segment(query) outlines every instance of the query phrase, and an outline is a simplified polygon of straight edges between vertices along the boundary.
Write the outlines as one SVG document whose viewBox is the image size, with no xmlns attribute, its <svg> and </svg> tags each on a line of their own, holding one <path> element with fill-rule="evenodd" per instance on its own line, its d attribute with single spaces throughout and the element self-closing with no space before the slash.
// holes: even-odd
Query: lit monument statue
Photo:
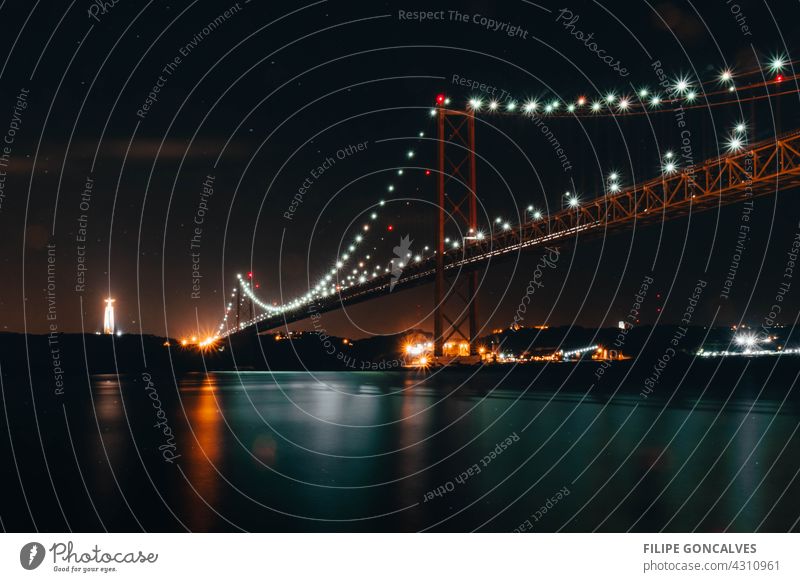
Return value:
<svg viewBox="0 0 800 582">
<path fill-rule="evenodd" d="M 115 332 L 115 325 L 114 310 L 113 303 L 116 301 L 110 297 L 105 300 L 106 305 L 104 314 L 103 329 L 104 334 L 108 334 L 113 335 Z"/>
</svg>

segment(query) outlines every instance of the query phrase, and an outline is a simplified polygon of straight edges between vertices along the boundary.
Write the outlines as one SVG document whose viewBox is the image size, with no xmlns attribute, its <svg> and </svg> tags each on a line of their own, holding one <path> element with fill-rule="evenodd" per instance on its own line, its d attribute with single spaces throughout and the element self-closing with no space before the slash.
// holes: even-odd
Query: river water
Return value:
<svg viewBox="0 0 800 582">
<path fill-rule="evenodd" d="M 173 377 L 153 374 L 93 376 L 83 386 L 68 386 L 68 401 L 53 400 L 11 380 L 4 381 L 4 491 L 1 517 L 7 530 L 94 531 L 516 531 L 785 531 L 798 528 L 800 451 L 798 402 L 794 390 L 798 365 L 767 363 L 708 364 L 688 377 L 677 373 L 645 398 L 634 383 L 627 388 L 625 363 L 617 364 L 618 379 L 600 384 L 587 366 L 533 367 L 522 370 L 418 372 L 224 372 Z"/>
</svg>

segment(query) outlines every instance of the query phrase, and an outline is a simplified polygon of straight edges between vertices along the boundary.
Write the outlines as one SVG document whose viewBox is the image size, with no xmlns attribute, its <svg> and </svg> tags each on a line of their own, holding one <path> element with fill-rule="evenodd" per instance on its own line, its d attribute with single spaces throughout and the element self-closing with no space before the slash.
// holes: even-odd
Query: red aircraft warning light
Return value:
<svg viewBox="0 0 800 582">
<path fill-rule="evenodd" d="M 387 227 L 388 232 L 389 231 L 393 231 L 393 225 L 389 224 Z"/>
<path fill-rule="evenodd" d="M 425 174 L 426 176 L 431 175 L 431 171 L 429 170 L 425 170 Z"/>
<path fill-rule="evenodd" d="M 439 105 L 443 105 L 445 101 L 446 97 L 445 94 L 441 93 L 436 96 L 436 103 Z"/>
<path fill-rule="evenodd" d="M 252 279 L 253 275 L 253 273 L 252 272 L 248 272 L 247 276 Z"/>
<path fill-rule="evenodd" d="M 784 81 L 784 77 L 782 74 L 778 74 L 777 76 L 776 74 L 775 81 L 776 83 L 780 83 Z"/>
</svg>

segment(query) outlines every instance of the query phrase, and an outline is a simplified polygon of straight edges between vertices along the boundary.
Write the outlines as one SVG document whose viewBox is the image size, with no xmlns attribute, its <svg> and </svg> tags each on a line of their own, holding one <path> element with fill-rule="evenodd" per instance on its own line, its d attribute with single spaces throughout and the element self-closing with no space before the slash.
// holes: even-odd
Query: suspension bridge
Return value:
<svg viewBox="0 0 800 582">
<path fill-rule="evenodd" d="M 681 169 L 670 152 L 665 153 L 661 175 L 634 185 L 622 186 L 613 174 L 606 189 L 593 199 L 569 198 L 565 208 L 549 214 L 530 207 L 518 213 L 524 218 L 514 223 L 498 219 L 490 224 L 479 224 L 475 125 L 476 117 L 484 111 L 556 116 L 639 115 L 656 106 L 684 107 L 697 100 L 700 94 L 687 79 L 677 79 L 670 99 L 641 88 L 637 98 L 608 93 L 602 100 L 590 101 L 582 97 L 562 108 L 559 101 L 517 103 L 512 100 L 502 104 L 471 99 L 463 110 L 451 106 L 449 98 L 440 93 L 431 112 L 437 125 L 436 206 L 437 219 L 433 249 L 425 256 L 402 252 L 376 271 L 353 269 L 350 253 L 344 253 L 312 289 L 277 306 L 260 299 L 251 274 L 238 276 L 215 339 L 222 338 L 256 326 L 259 331 L 266 331 L 308 318 L 313 314 L 332 311 L 433 281 L 434 354 L 441 357 L 444 344 L 456 335 L 469 344 L 473 354 L 479 328 L 477 319 L 478 271 L 489 262 L 551 245 L 567 245 L 579 237 L 603 236 L 639 225 L 660 223 L 800 186 L 800 130 L 751 144 L 747 143 L 745 124 L 737 124 L 727 142 L 724 154 Z M 796 77 L 785 77 L 781 70 L 790 63 L 773 61 L 770 66 L 777 77 L 746 85 L 745 89 L 782 87 L 780 94 L 797 91 Z M 724 71 L 720 77 L 725 89 L 704 93 L 710 107 L 715 104 L 708 99 L 735 91 L 732 72 Z M 795 90 L 785 91 L 784 82 L 795 81 Z M 459 235 L 452 239 L 445 234 L 455 230 Z M 763 98 L 755 94 L 742 100 Z"/>
</svg>

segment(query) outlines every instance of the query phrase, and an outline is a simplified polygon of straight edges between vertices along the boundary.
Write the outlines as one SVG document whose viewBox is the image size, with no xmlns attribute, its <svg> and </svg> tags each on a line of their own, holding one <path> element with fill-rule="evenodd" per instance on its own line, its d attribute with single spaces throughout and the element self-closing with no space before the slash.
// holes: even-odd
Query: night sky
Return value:
<svg viewBox="0 0 800 582">
<path fill-rule="evenodd" d="M 414 251 L 433 244 L 435 181 L 424 170 L 435 166 L 434 122 L 428 112 L 439 92 L 462 104 L 478 93 L 453 82 L 454 77 L 473 80 L 519 99 L 551 96 L 567 101 L 658 84 L 652 65 L 658 59 L 670 75 L 713 80 L 724 67 L 751 71 L 777 53 L 792 57 L 799 27 L 786 2 L 695 3 L 681 2 L 404 2 L 120 2 L 105 9 L 85 0 L 78 2 L 3 3 L 0 7 L 0 139 L 12 137 L 0 199 L 0 331 L 47 332 L 53 321 L 62 332 L 99 331 L 104 297 L 115 296 L 121 330 L 177 337 L 216 328 L 238 273 L 252 272 L 266 302 L 297 296 L 324 274 L 377 207 L 380 213 L 358 253 L 385 263 L 402 236 L 409 235 Z M 796 190 L 755 200 L 749 224 L 751 229 L 728 300 L 719 296 L 737 244 L 742 205 L 568 245 L 536 294 L 525 324 L 612 326 L 626 315 L 644 275 L 652 275 L 658 295 L 648 302 L 641 322 L 678 322 L 698 278 L 709 282 L 694 323 L 715 324 L 760 323 L 772 305 L 800 219 Z M 543 210 L 560 209 L 567 189 L 593 199 L 611 170 L 619 172 L 625 185 L 659 174 L 661 152 L 682 146 L 674 113 L 654 113 L 646 117 L 552 120 L 549 124 L 572 162 L 567 172 L 538 128 L 523 116 L 480 115 L 477 129 L 478 193 L 484 225 L 498 216 L 513 221 L 530 203 Z M 796 95 L 693 111 L 686 116 L 695 161 L 718 155 L 731 126 L 744 118 L 754 141 L 796 129 L 799 121 Z M 324 316 L 331 333 L 356 337 L 429 327 L 434 293 L 430 284 Z M 481 273 L 480 314 L 488 328 L 508 326 L 538 259 L 536 252 L 516 256 Z M 575 24 L 624 67 L 626 76 L 602 61 L 558 21 L 561 8 L 580 16 Z M 416 10 L 445 10 L 443 19 L 422 22 L 400 16 Z M 495 32 L 474 21 L 477 14 L 509 25 Z M 304 181 L 308 185 L 300 203 L 290 207 Z M 193 296 L 193 269 L 202 275 Z M 450 10 L 467 15 L 467 22 L 449 16 Z M 53 277 L 48 304 L 48 259 Z M 311 329 L 308 320 L 292 327 Z M 46 317 L 55 302 L 55 320 Z"/>
</svg>

